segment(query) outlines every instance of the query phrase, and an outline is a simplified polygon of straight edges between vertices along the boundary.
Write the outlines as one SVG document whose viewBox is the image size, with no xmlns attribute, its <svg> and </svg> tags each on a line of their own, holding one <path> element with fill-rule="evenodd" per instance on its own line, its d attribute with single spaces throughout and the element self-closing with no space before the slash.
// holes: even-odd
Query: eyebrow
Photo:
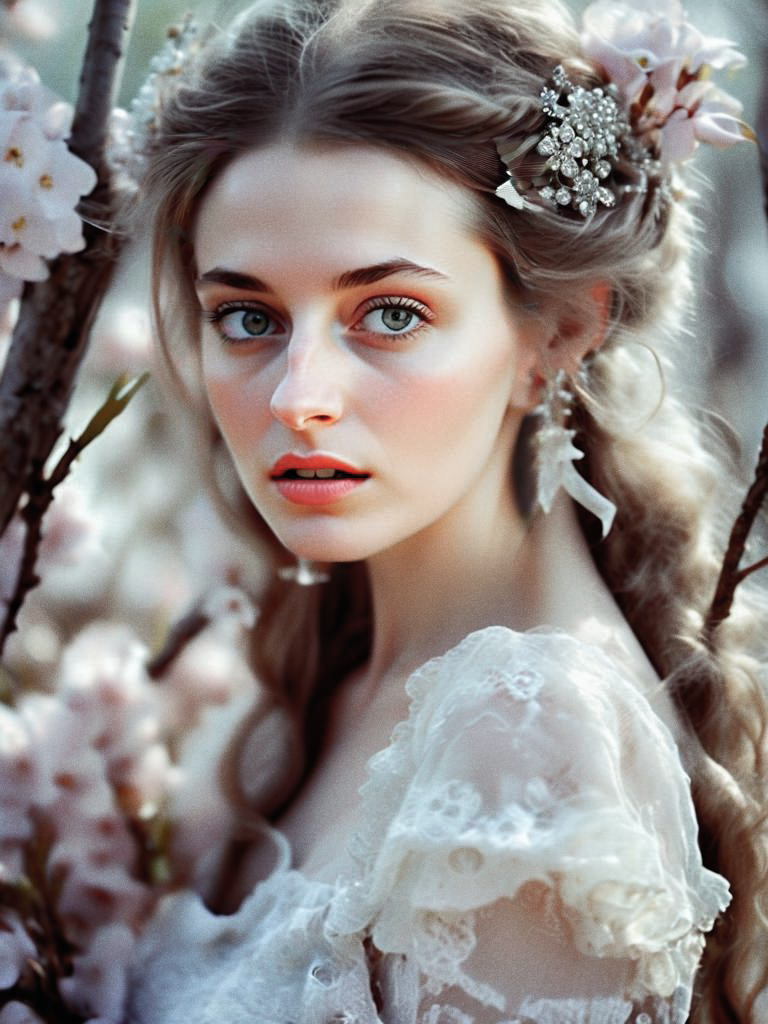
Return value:
<svg viewBox="0 0 768 1024">
<path fill-rule="evenodd" d="M 372 284 L 388 277 L 400 274 L 429 278 L 444 281 L 449 280 L 444 274 L 433 268 L 402 259 L 395 259 L 344 272 L 333 281 L 333 290 L 342 290 Z M 196 283 L 219 283 L 236 289 L 254 291 L 271 291 L 270 287 L 258 277 L 222 267 L 215 267 L 199 276 Z"/>
</svg>

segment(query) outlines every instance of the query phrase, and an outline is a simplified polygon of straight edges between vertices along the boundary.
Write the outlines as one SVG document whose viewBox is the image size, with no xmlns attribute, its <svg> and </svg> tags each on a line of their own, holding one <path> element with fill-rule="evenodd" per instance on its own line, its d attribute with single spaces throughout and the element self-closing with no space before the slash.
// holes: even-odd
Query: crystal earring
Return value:
<svg viewBox="0 0 768 1024">
<path fill-rule="evenodd" d="M 601 521 L 603 538 L 609 533 L 616 511 L 616 506 L 576 471 L 574 461 L 583 458 L 585 453 L 572 444 L 576 431 L 566 426 L 571 410 L 573 395 L 567 384 L 567 375 L 562 369 L 547 382 L 542 403 L 533 411 L 541 416 L 541 424 L 535 436 L 536 460 L 537 503 L 545 513 L 549 512 L 558 491 L 562 488 L 578 503 L 594 514 Z"/>
<path fill-rule="evenodd" d="M 325 582 L 331 578 L 329 573 L 318 569 L 312 560 L 298 557 L 295 565 L 278 568 L 278 577 L 283 580 L 290 581 L 302 586 L 311 586 Z"/>
</svg>

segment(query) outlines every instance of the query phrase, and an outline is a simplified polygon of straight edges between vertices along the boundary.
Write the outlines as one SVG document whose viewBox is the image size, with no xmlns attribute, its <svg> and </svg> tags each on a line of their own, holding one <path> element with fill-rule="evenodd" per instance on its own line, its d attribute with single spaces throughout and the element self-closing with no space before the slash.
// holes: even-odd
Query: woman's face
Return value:
<svg viewBox="0 0 768 1024">
<path fill-rule="evenodd" d="M 499 512 L 497 505 L 514 509 L 509 464 L 520 421 L 530 404 L 530 380 L 545 327 L 512 311 L 495 258 L 473 234 L 471 196 L 436 173 L 383 150 L 363 147 L 303 148 L 276 146 L 241 155 L 216 179 L 202 203 L 194 232 L 198 295 L 203 312 L 202 365 L 209 403 L 249 496 L 280 541 L 295 554 L 324 561 L 349 561 L 369 557 L 428 531 L 463 537 Z"/>
</svg>

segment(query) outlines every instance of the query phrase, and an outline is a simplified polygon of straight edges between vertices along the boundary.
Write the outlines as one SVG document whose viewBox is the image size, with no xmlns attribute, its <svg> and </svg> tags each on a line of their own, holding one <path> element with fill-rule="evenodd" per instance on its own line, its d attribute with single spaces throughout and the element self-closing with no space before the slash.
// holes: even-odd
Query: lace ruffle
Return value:
<svg viewBox="0 0 768 1024">
<path fill-rule="evenodd" d="M 635 963 L 634 987 L 627 998 L 668 997 L 682 987 L 689 990 L 707 931 L 729 900 L 727 882 L 702 867 L 689 785 L 672 738 L 644 697 L 601 652 L 551 630 L 520 634 L 494 626 L 471 635 L 449 653 L 426 664 L 407 683 L 413 706 L 409 719 L 396 728 L 391 745 L 371 760 L 362 798 L 361 826 L 353 846 L 358 876 L 334 900 L 328 927 L 343 933 L 370 928 L 376 948 L 416 959 L 432 993 L 455 984 L 485 1005 L 504 1008 L 498 993 L 465 974 L 463 966 L 474 948 L 474 911 L 505 897 L 511 899 L 529 882 L 544 883 L 579 952 L 592 956 L 626 958 Z"/>
</svg>

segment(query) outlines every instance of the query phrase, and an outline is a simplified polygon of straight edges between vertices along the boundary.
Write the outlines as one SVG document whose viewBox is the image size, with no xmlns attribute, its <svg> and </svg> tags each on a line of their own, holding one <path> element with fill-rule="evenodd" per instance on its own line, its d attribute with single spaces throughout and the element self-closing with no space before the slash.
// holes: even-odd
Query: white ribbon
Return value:
<svg viewBox="0 0 768 1024">
<path fill-rule="evenodd" d="M 543 424 L 537 438 L 538 447 L 537 468 L 538 503 L 544 512 L 548 514 L 558 491 L 562 488 L 578 503 L 594 514 L 602 523 L 602 537 L 606 536 L 612 525 L 617 507 L 579 474 L 573 462 L 584 457 L 584 453 L 573 444 L 574 431 L 557 424 Z"/>
</svg>

